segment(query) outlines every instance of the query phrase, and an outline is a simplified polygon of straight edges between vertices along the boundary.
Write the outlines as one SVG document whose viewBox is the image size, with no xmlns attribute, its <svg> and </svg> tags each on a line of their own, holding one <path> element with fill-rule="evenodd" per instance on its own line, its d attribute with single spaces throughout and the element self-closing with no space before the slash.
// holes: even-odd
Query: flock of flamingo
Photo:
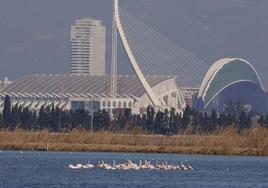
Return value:
<svg viewBox="0 0 268 188">
<path fill-rule="evenodd" d="M 69 168 L 72 169 L 94 169 L 94 168 L 106 170 L 168 170 L 187 171 L 192 171 L 193 169 L 193 167 L 189 164 L 185 164 L 181 162 L 180 163 L 176 165 L 174 164 L 170 164 L 166 161 L 164 162 L 160 162 L 160 164 L 157 160 L 155 164 L 151 164 L 151 162 L 146 160 L 143 162 L 140 160 L 138 164 L 129 160 L 125 163 L 121 163 L 117 164 L 116 163 L 114 159 L 113 164 L 110 164 L 106 163 L 102 160 L 103 161 L 99 161 L 97 165 L 91 164 L 90 161 L 86 164 L 85 165 L 81 164 L 75 164 L 77 165 L 69 164 Z"/>
</svg>

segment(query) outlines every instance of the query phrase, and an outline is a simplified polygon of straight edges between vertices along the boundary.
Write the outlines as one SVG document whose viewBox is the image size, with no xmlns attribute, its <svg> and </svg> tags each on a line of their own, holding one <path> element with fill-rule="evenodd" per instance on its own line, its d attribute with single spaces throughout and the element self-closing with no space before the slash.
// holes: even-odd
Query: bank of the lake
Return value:
<svg viewBox="0 0 268 188">
<path fill-rule="evenodd" d="M 70 133 L 51 133 L 46 130 L 35 132 L 30 132 L 22 130 L 17 130 L 13 132 L 5 130 L 0 130 L 0 150 L 39 150 L 60 151 L 79 151 L 102 152 L 131 152 L 154 153 L 166 153 L 189 154 L 227 155 L 258 156 L 268 156 L 268 129 L 257 127 L 237 133 L 236 129 L 229 128 L 221 132 L 208 135 L 206 134 L 191 134 L 186 132 L 178 135 L 169 136 L 157 135 L 135 134 L 104 132 L 100 132 L 92 133 L 84 131 L 73 131 Z"/>
</svg>

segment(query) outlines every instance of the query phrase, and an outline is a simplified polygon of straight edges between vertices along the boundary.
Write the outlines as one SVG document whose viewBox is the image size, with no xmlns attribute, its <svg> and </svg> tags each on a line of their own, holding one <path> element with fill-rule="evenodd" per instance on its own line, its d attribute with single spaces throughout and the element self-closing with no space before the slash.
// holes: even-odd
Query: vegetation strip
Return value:
<svg viewBox="0 0 268 188">
<path fill-rule="evenodd" d="M 18 129 L 14 132 L 3 130 L 0 131 L 0 149 L 29 150 L 39 150 L 60 151 L 84 151 L 115 152 L 141 152 L 164 153 L 191 154 L 229 155 L 241 155 L 264 156 L 268 156 L 268 130 L 261 127 L 251 128 L 239 133 L 238 134 L 236 129 L 230 127 L 221 132 L 208 135 L 204 134 L 195 135 L 183 133 L 183 134 L 171 136 L 155 135 L 133 134 L 114 133 L 105 131 L 91 133 L 81 130 L 75 130 L 70 133 L 51 133 L 47 130 L 31 132 L 20 129 Z"/>
</svg>

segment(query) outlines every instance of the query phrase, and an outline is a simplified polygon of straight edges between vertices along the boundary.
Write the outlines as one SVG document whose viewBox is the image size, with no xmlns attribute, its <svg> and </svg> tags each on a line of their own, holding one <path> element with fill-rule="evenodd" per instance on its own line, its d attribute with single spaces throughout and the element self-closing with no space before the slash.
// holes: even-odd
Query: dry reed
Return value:
<svg viewBox="0 0 268 188">
<path fill-rule="evenodd" d="M 257 127 L 243 131 L 238 133 L 236 129 L 232 127 L 231 127 L 219 132 L 207 135 L 202 133 L 198 134 L 180 133 L 179 135 L 169 136 L 157 135 L 137 134 L 115 133 L 103 131 L 91 133 L 81 130 L 74 130 L 70 133 L 49 133 L 49 131 L 45 130 L 37 132 L 28 132 L 24 130 L 17 129 L 13 132 L 5 130 L 0 130 L 0 149 L 29 150 L 46 150 L 47 144 L 50 151 L 82 151 L 127 152 L 145 152 L 168 153 L 199 154 L 235 155 L 257 155 L 268 156 L 268 129 Z"/>
</svg>

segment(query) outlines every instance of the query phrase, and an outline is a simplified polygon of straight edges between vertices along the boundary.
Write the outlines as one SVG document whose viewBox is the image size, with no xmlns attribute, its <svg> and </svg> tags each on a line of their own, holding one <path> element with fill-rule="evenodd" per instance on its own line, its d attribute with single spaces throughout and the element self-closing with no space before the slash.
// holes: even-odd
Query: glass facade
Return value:
<svg viewBox="0 0 268 188">
<path fill-rule="evenodd" d="M 98 101 L 72 101 L 71 104 L 71 109 L 73 110 L 77 110 L 82 109 L 90 112 L 95 111 L 101 110 L 100 109 L 100 102 Z"/>
<path fill-rule="evenodd" d="M 239 104 L 243 106 L 246 106 L 251 110 L 259 112 L 267 112 L 266 97 L 262 89 L 262 88 L 255 84 L 250 82 L 239 82 L 230 86 L 225 89 L 211 101 L 205 110 L 207 111 L 211 111 L 214 109 L 218 112 L 228 112 L 227 109 L 228 104 L 232 103 L 233 104 Z"/>
</svg>

